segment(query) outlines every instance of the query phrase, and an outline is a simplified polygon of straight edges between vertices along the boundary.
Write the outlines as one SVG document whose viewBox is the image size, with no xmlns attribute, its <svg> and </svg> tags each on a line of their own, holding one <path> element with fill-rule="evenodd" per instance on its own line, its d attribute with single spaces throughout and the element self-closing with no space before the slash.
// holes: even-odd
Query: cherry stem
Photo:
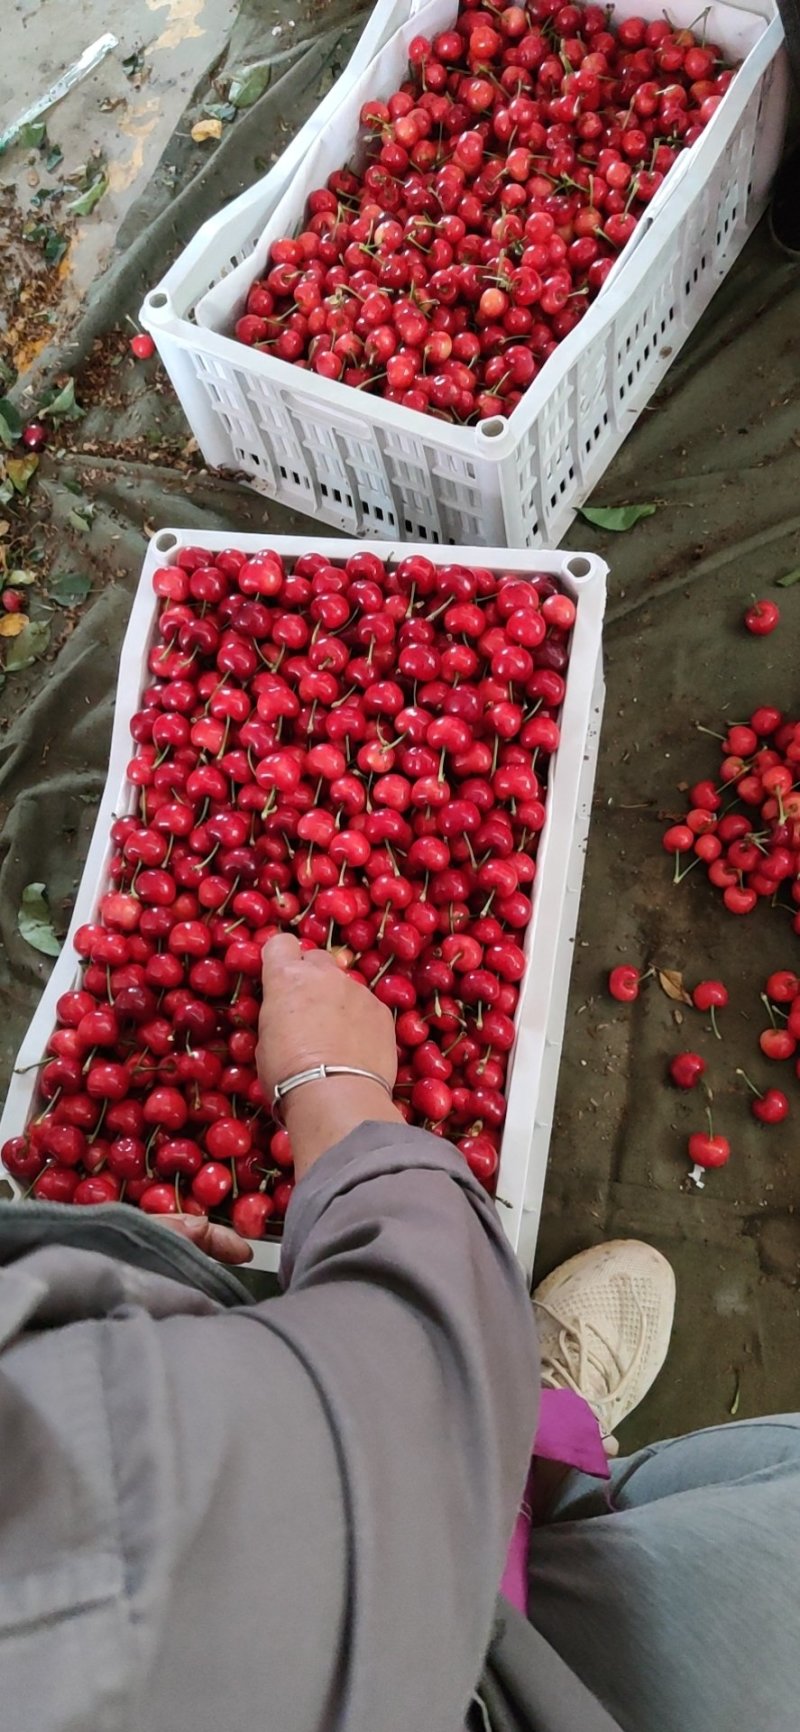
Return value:
<svg viewBox="0 0 800 1732">
<path fill-rule="evenodd" d="M 741 1077 L 747 1086 L 757 1098 L 763 1099 L 763 1091 L 760 1091 L 741 1067 L 737 1067 L 735 1074 Z"/>
<path fill-rule="evenodd" d="M 716 1018 L 715 1007 L 712 1003 L 710 1007 L 710 1019 L 713 1032 L 716 1038 L 720 1040 L 722 1037 L 718 1028 Z"/>
<path fill-rule="evenodd" d="M 771 1002 L 765 993 L 759 994 L 768 1014 L 771 1026 L 776 1029 L 777 1025 Z"/>
</svg>

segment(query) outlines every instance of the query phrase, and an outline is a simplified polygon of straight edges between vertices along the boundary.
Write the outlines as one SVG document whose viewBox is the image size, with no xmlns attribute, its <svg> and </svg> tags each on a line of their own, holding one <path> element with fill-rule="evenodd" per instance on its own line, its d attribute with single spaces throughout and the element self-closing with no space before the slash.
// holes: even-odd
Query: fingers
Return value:
<svg viewBox="0 0 800 1732">
<path fill-rule="evenodd" d="M 250 1261 L 253 1253 L 251 1247 L 234 1229 L 213 1223 L 204 1217 L 183 1215 L 179 1216 L 165 1216 L 160 1219 L 160 1225 L 178 1234 L 214 1260 L 233 1265 L 240 1265 Z"/>
<path fill-rule="evenodd" d="M 278 971 L 296 962 L 302 954 L 300 942 L 292 933 L 278 933 L 265 944 L 262 957 L 262 976 L 265 986 L 268 980 L 272 980 Z"/>
</svg>

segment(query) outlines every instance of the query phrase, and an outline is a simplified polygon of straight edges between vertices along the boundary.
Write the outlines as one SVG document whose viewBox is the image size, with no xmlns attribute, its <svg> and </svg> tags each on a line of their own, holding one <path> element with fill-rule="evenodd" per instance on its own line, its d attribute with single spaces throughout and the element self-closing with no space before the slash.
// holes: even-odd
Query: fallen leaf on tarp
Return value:
<svg viewBox="0 0 800 1732">
<path fill-rule="evenodd" d="M 80 573 L 59 573 L 52 577 L 47 586 L 47 595 L 61 605 L 67 607 L 77 606 L 85 600 L 91 590 L 91 580 L 87 575 Z"/>
<path fill-rule="evenodd" d="M 74 378 L 68 377 L 64 386 L 54 392 L 41 408 L 39 412 L 41 418 L 52 418 L 54 422 L 60 419 L 75 420 L 82 418 L 85 412 L 76 401 Z"/>
<path fill-rule="evenodd" d="M 97 508 L 86 502 L 80 509 L 72 509 L 67 515 L 67 523 L 73 528 L 83 534 L 88 534 Z"/>
<path fill-rule="evenodd" d="M 268 88 L 272 75 L 272 67 L 270 63 L 262 62 L 245 68 L 233 78 L 228 90 L 228 100 L 237 110 L 251 107 Z"/>
<path fill-rule="evenodd" d="M 657 977 L 660 985 L 665 994 L 671 999 L 689 1005 L 693 1004 L 691 997 L 683 985 L 683 976 L 679 971 L 669 970 L 657 970 Z"/>
<path fill-rule="evenodd" d="M 44 654 L 50 644 L 50 627 L 47 621 L 29 621 L 22 633 L 10 641 L 5 663 L 6 672 L 20 671 L 31 665 Z"/>
<path fill-rule="evenodd" d="M 104 171 L 95 178 L 85 192 L 65 206 L 66 210 L 80 216 L 88 216 L 108 189 L 108 179 Z"/>
<path fill-rule="evenodd" d="M 15 141 L 24 149 L 37 149 L 44 143 L 46 132 L 45 122 L 28 122 L 19 129 Z"/>
<path fill-rule="evenodd" d="M 797 568 L 775 580 L 777 587 L 788 587 L 792 586 L 800 581 L 800 568 Z"/>
<path fill-rule="evenodd" d="M 18 637 L 30 623 L 28 617 L 22 613 L 6 614 L 0 617 L 0 637 L 11 638 Z"/>
<path fill-rule="evenodd" d="M 624 532 L 630 529 L 639 521 L 654 514 L 657 508 L 654 504 L 643 504 L 641 505 L 629 505 L 616 508 L 601 508 L 579 507 L 579 514 L 591 524 L 599 528 L 615 532 Z"/>
<path fill-rule="evenodd" d="M 203 115 L 219 120 L 224 123 L 229 123 L 236 119 L 238 111 L 232 103 L 214 103 L 208 102 L 203 105 Z"/>
<path fill-rule="evenodd" d="M 217 118 L 208 118 L 196 122 L 191 129 L 191 137 L 193 141 L 199 143 L 214 139 L 217 140 L 222 136 L 223 122 Z"/>
<path fill-rule="evenodd" d="M 23 230 L 23 239 L 41 247 L 46 264 L 54 267 L 59 264 L 68 250 L 69 242 L 66 236 L 49 223 L 41 221 L 28 223 Z"/>
<path fill-rule="evenodd" d="M 5 464 L 6 474 L 14 489 L 20 495 L 26 495 L 29 484 L 39 465 L 39 457 L 32 453 L 24 457 L 6 459 Z"/>
<path fill-rule="evenodd" d="M 26 942 L 42 954 L 53 957 L 60 955 L 61 945 L 54 931 L 46 898 L 46 888 L 44 883 L 31 883 L 23 889 L 21 906 L 18 912 L 18 926 L 21 935 Z"/>
<path fill-rule="evenodd" d="M 14 405 L 4 396 L 0 401 L 0 442 L 8 448 L 13 447 L 20 437 L 23 427 L 22 419 Z"/>
</svg>

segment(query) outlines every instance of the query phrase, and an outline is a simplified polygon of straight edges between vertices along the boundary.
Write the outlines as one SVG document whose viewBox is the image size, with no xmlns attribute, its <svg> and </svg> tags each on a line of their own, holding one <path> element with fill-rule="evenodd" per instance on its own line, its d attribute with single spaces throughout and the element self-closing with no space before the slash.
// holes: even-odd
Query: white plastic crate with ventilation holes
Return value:
<svg viewBox="0 0 800 1732">
<path fill-rule="evenodd" d="M 528 1274 L 532 1270 L 544 1184 L 590 815 L 604 694 L 601 646 L 607 567 L 597 556 L 564 552 L 488 549 L 481 550 L 480 565 L 523 578 L 541 572 L 552 574 L 577 605 L 561 717 L 561 742 L 552 760 L 533 894 L 533 914 L 524 941 L 527 963 L 516 1014 L 517 1033 L 507 1088 L 507 1109 L 497 1181 L 497 1206 L 502 1223 Z M 335 563 L 366 544 L 334 541 L 162 529 L 150 541 L 121 655 L 108 774 L 67 937 L 17 1056 L 0 1122 L 0 1144 L 21 1133 L 38 1108 L 37 1072 L 56 1022 L 56 1003 L 61 994 L 78 988 L 83 970 L 72 941 L 77 928 L 96 919 L 100 900 L 107 889 L 109 862 L 114 850 L 110 835 L 113 820 L 134 810 L 140 793 L 128 781 L 126 771 L 131 755 L 130 721 L 151 678 L 147 664 L 160 606 L 151 586 L 155 568 L 175 561 L 181 546 L 200 546 L 215 552 L 232 545 L 251 553 L 269 544 L 290 564 L 302 553 L 319 552 Z M 255 1242 L 253 1267 L 277 1270 L 280 1256 L 279 1238 Z M 475 553 L 468 547 L 429 550 L 434 562 L 475 563 Z M 390 548 L 378 541 L 367 544 L 381 559 L 397 562 L 415 549 L 399 543 Z M 18 1197 L 23 1188 L 0 1167 L 0 1171 Z"/>
<path fill-rule="evenodd" d="M 227 334 L 244 310 L 248 288 L 265 268 L 272 240 L 297 229 L 310 191 L 365 148 L 358 116 L 367 97 L 387 97 L 406 76 L 408 44 L 415 34 L 435 34 L 455 17 L 454 0 L 380 0 L 346 71 L 270 173 L 204 226 L 141 308 L 141 323 L 151 332 L 207 463 L 239 470 L 263 494 L 352 535 L 417 539 L 428 544 L 558 545 L 579 505 L 587 499 L 725 275 L 765 207 L 783 139 L 789 81 L 776 0 L 748 0 L 748 7 L 714 3 L 704 13 L 707 38 L 720 44 L 729 60 L 744 62 L 698 143 L 680 154 L 585 318 L 555 351 L 508 421 L 496 418 L 473 427 L 455 426 L 314 375 L 241 345 Z M 662 17 L 660 0 L 620 0 L 614 16 Z M 668 15 L 676 25 L 697 24 L 697 0 L 674 0 Z"/>
</svg>

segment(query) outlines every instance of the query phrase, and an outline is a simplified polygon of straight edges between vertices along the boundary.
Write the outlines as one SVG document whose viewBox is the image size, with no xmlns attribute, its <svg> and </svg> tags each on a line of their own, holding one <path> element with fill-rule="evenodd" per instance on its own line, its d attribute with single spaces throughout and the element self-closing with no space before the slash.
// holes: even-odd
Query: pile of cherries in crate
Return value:
<svg viewBox="0 0 800 1732">
<path fill-rule="evenodd" d="M 38 1198 L 88 1204 L 122 1198 L 151 1213 L 220 1214 L 249 1237 L 260 1237 L 282 1218 L 291 1194 L 292 1155 L 287 1133 L 273 1123 L 256 1074 L 262 947 L 279 930 L 293 931 L 307 946 L 326 946 L 395 1013 L 399 1059 L 396 1098 L 407 1120 L 452 1138 L 490 1191 L 496 1174 L 510 1052 L 551 755 L 556 749 L 575 605 L 548 574 L 525 579 L 410 555 L 392 565 L 364 548 L 335 563 L 312 551 L 287 568 L 278 553 L 189 548 L 153 575 L 161 606 L 148 664 L 151 681 L 130 726 L 137 747 L 127 775 L 137 794 L 132 812 L 113 821 L 109 884 L 95 922 L 78 929 L 74 944 L 85 965 L 80 987 L 62 995 L 38 1083 L 38 1101 L 26 1132 L 4 1144 L 2 1162 Z"/>
<path fill-rule="evenodd" d="M 661 19 L 627 18 L 615 26 L 608 8 L 535 0 L 530 5 L 462 6 L 452 28 L 410 42 L 408 78 L 388 100 L 369 100 L 361 108 L 364 168 L 341 167 L 310 195 L 300 232 L 274 240 L 266 275 L 252 286 L 234 334 L 240 341 L 323 377 L 378 394 L 388 401 L 458 423 L 510 415 L 555 348 L 583 316 L 681 150 L 696 142 L 734 77 L 718 47 Z"/>
</svg>

